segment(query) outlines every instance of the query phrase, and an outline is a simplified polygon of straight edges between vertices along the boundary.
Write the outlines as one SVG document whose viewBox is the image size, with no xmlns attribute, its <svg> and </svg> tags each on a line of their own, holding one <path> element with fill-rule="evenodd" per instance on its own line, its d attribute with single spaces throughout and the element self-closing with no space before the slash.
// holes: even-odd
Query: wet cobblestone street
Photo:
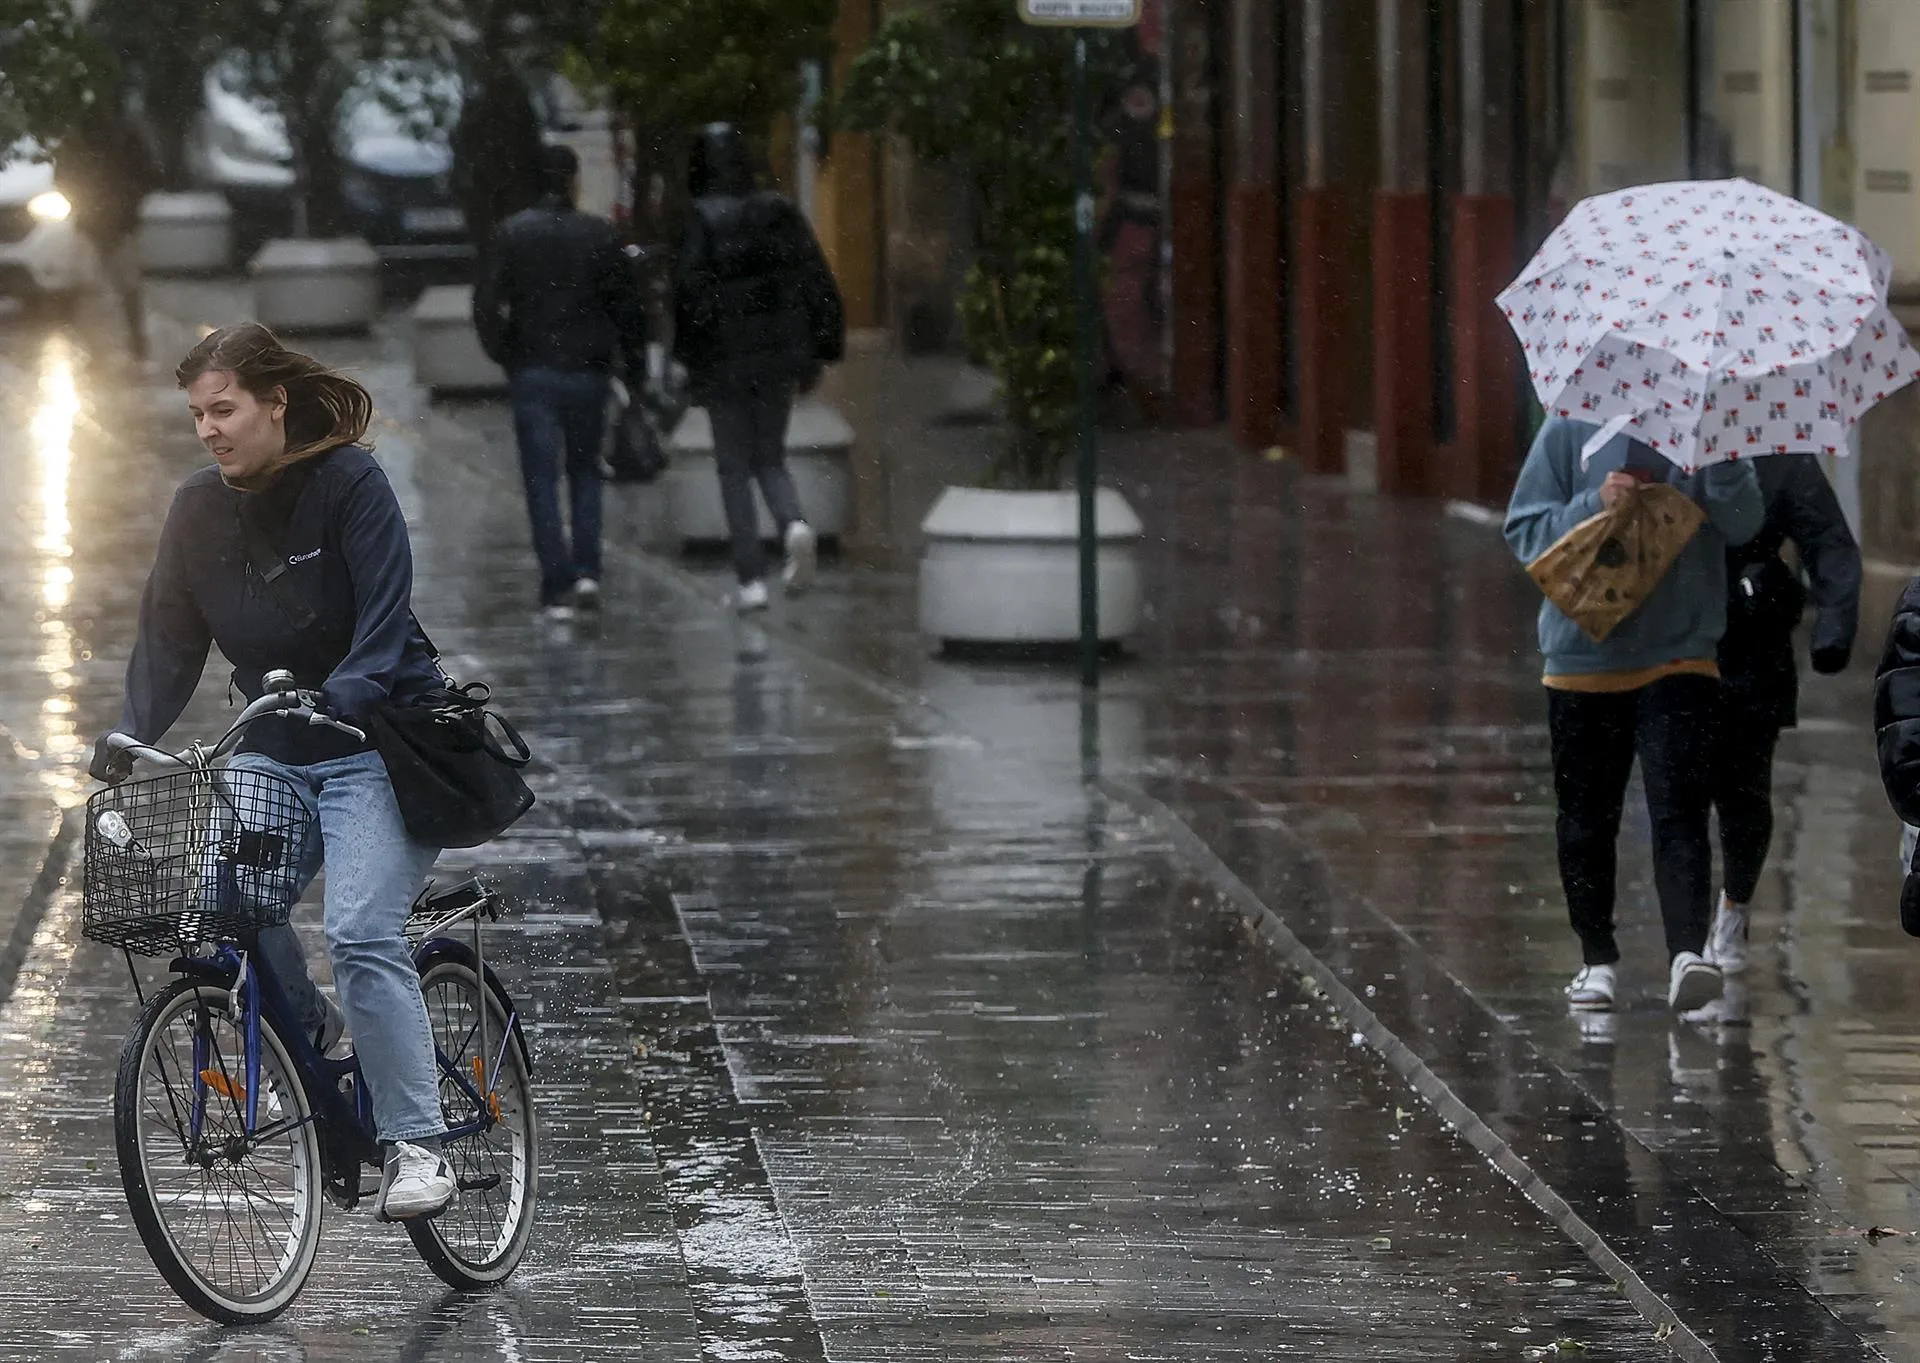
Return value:
<svg viewBox="0 0 1920 1363">
<path fill-rule="evenodd" d="M 1571 952 L 1554 883 L 1543 729 L 1524 631 L 1528 589 L 1482 526 L 1292 483 L 1285 467 L 1119 442 L 1115 470 L 1151 521 L 1155 623 L 1088 716 L 1064 670 L 932 659 L 911 626 L 910 485 L 862 483 L 865 531 L 813 598 L 743 623 L 724 607 L 724 571 L 649 553 L 657 492 L 614 489 L 605 619 L 557 629 L 534 621 L 530 553 L 504 406 L 425 403 L 396 330 L 314 348 L 356 366 L 383 410 L 377 445 L 415 533 L 418 610 L 457 674 L 485 677 L 539 754 L 540 807 L 506 840 L 441 862 L 495 874 L 518 903 L 490 950 L 527 1009 L 549 1159 L 539 1227 L 526 1266 L 494 1296 L 449 1297 L 394 1228 L 330 1211 L 319 1267 L 302 1301 L 267 1332 L 224 1332 L 191 1316 L 154 1273 L 126 1215 L 111 1147 L 111 1073 L 134 1006 L 122 960 L 79 939 L 59 811 L 85 794 L 83 751 L 113 717 L 137 599 L 168 490 L 199 456 L 159 368 L 140 379 L 83 340 L 0 332 L 0 465 L 16 495 L 0 550 L 0 945 L 23 904 L 19 978 L 0 1006 L 0 1359 L 1172 1359 L 1641 1358 L 1903 1359 L 1920 1259 L 1904 1234 L 1866 1240 L 1866 1226 L 1913 1230 L 1903 983 L 1891 910 L 1873 916 L 1893 865 L 1855 755 L 1860 678 L 1814 697 L 1817 722 L 1790 740 L 1780 789 L 1790 812 L 1761 914 L 1750 1028 L 1673 1028 L 1650 1002 L 1653 929 L 1644 874 L 1626 880 L 1630 1007 L 1610 1034 L 1582 1033 L 1554 1004 Z M 155 295 L 157 355 L 228 315 L 237 290 L 195 284 Z M 840 394 L 861 429 L 897 449 L 921 428 L 852 388 Z M 178 736 L 219 726 L 226 680 L 216 663 Z M 929 470 L 967 457 L 959 436 L 929 436 Z M 1605 1242 L 1582 1248 L 1550 1203 Z M 1082 779 L 1086 722 L 1102 779 Z M 1678 1335 L 1639 1308 L 1680 1310 Z"/>
</svg>

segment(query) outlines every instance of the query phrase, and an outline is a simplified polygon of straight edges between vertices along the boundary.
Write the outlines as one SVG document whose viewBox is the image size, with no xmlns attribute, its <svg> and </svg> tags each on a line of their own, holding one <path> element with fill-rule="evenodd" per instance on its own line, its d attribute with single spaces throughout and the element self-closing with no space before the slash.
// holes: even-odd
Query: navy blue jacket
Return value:
<svg viewBox="0 0 1920 1363">
<path fill-rule="evenodd" d="M 406 525 L 392 487 L 370 451 L 347 445 L 293 465 L 266 489 L 252 494 L 229 487 L 211 465 L 182 482 L 169 511 L 143 601 L 119 729 L 146 743 L 157 742 L 180 716 L 199 683 L 212 642 L 233 665 L 233 683 L 250 701 L 262 694 L 264 672 L 286 667 L 303 688 L 320 690 L 331 713 L 354 720 L 388 699 L 404 703 L 434 688 L 440 679 L 428 644 L 411 611 L 412 558 Z M 292 764 L 306 764 L 366 749 L 339 732 L 270 718 L 255 725 L 242 747 Z M 290 567 L 284 577 L 314 616 L 303 629 L 263 581 L 249 553 L 250 540 L 283 556 Z"/>
</svg>

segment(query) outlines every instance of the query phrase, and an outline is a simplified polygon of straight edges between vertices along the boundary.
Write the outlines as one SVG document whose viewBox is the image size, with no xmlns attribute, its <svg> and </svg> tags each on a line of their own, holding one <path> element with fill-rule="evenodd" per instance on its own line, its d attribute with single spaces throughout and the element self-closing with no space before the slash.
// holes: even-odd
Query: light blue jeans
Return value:
<svg viewBox="0 0 1920 1363">
<path fill-rule="evenodd" d="M 370 752 L 296 767 L 251 752 L 238 755 L 224 768 L 229 781 L 244 781 L 246 771 L 272 772 L 290 782 L 319 823 L 319 836 L 309 840 L 297 880 L 302 894 L 325 864 L 324 923 L 338 996 L 372 1102 L 379 1139 L 386 1141 L 437 1139 L 444 1131 L 434 1039 L 413 960 L 403 931 L 408 911 L 440 851 L 408 836 L 382 757 Z M 260 932 L 258 950 L 281 982 L 310 1040 L 325 1021 L 325 1004 L 294 929 L 284 926 Z"/>
</svg>

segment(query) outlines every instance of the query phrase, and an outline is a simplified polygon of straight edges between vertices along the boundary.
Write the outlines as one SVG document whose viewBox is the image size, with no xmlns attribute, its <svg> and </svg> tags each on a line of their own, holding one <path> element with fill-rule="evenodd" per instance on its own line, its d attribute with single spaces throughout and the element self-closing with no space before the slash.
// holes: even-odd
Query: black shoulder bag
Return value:
<svg viewBox="0 0 1920 1363">
<path fill-rule="evenodd" d="M 521 775 L 532 753 L 510 722 L 488 708 L 492 692 L 483 682 L 456 684 L 446 675 L 439 652 L 415 618 L 414 622 L 433 657 L 443 685 L 406 705 L 383 703 L 364 719 L 369 736 L 386 767 L 408 834 L 421 843 L 442 848 L 467 848 L 488 842 L 520 819 L 536 801 Z M 286 573 L 285 556 L 270 550 L 256 525 L 242 517 L 248 555 L 267 588 L 298 631 L 308 629 L 317 617 Z"/>
<path fill-rule="evenodd" d="M 488 708 L 491 692 L 485 683 L 454 684 L 449 678 L 444 686 L 407 705 L 382 704 L 365 718 L 369 733 L 385 764 L 408 832 L 414 839 L 432 846 L 462 848 L 487 843 L 520 819 L 536 801 L 520 772 L 531 760 L 530 750 L 512 724 Z"/>
</svg>

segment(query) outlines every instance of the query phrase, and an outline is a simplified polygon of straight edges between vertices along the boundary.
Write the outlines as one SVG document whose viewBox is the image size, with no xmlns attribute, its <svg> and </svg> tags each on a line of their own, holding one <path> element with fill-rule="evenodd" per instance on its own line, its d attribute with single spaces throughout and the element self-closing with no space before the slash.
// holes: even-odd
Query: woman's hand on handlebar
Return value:
<svg viewBox="0 0 1920 1363">
<path fill-rule="evenodd" d="M 114 786 L 128 779 L 132 775 L 134 760 L 131 754 L 122 749 L 108 745 L 107 736 L 103 735 L 97 742 L 89 769 L 90 778 Z"/>
</svg>

